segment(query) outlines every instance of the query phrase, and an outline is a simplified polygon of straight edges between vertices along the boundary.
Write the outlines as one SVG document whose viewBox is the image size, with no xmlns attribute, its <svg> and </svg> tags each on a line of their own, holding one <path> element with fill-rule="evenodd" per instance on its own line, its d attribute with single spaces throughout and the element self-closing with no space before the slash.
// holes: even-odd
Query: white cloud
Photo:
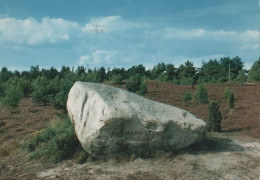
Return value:
<svg viewBox="0 0 260 180">
<path fill-rule="evenodd" d="M 216 31 L 208 31 L 204 29 L 191 29 L 189 30 L 185 29 L 167 28 L 166 29 L 160 32 L 164 38 L 166 38 L 173 39 L 171 38 L 178 39 L 185 39 L 202 38 L 215 38 L 232 37 L 238 34 L 234 31 L 222 31 L 224 30 Z"/>
<path fill-rule="evenodd" d="M 259 39 L 260 37 L 260 31 L 247 30 L 247 31 L 242 33 L 242 36 L 249 38 L 254 38 Z"/>
<path fill-rule="evenodd" d="M 147 24 L 135 22 L 133 22 L 125 20 L 119 16 L 107 16 L 109 17 L 92 18 L 89 23 L 85 25 L 82 29 L 83 32 L 114 32 L 123 31 L 140 28 L 145 27 Z"/>
<path fill-rule="evenodd" d="M 189 38 L 200 37 L 204 36 L 206 32 L 204 32 L 206 31 L 202 29 L 186 30 L 182 29 L 182 30 L 180 29 L 168 28 L 163 32 L 163 37 L 166 38 L 172 38 L 185 39 Z"/>
<path fill-rule="evenodd" d="M 242 43 L 248 42 L 252 49 L 257 49 L 258 47 L 259 46 L 255 44 L 259 44 L 260 40 L 260 31 L 252 30 L 248 30 L 243 32 L 229 31 L 222 31 L 224 30 L 214 31 L 202 29 L 192 29 L 188 30 L 186 29 L 182 29 L 166 28 L 165 30 L 154 32 L 154 34 L 160 34 L 161 37 L 168 39 L 204 39 L 218 41 L 234 41 Z"/>
<path fill-rule="evenodd" d="M 45 17 L 39 22 L 33 18 L 30 18 L 23 20 L 12 18 L 8 18 L 0 19 L 0 39 L 4 40 L 4 41 L 13 43 L 20 44 L 24 43 L 32 45 L 42 43 L 55 43 L 61 41 L 65 41 L 70 40 L 71 36 L 74 31 L 78 29 L 78 24 L 61 18 L 51 18 Z"/>
<path fill-rule="evenodd" d="M 258 44 L 254 44 L 253 46 L 252 44 L 252 48 L 253 50 L 260 49 L 260 45 Z"/>
<path fill-rule="evenodd" d="M 88 63 L 90 59 L 90 56 L 86 55 L 87 56 L 81 56 L 79 61 L 79 65 L 83 65 Z"/>
<path fill-rule="evenodd" d="M 244 45 L 239 49 L 244 50 L 255 50 L 259 49 L 260 51 L 260 45 L 258 44 L 246 44 Z"/>
<path fill-rule="evenodd" d="M 100 50 L 96 50 L 90 55 L 81 56 L 79 60 L 79 65 L 94 65 L 98 66 L 107 65 L 111 64 L 118 60 L 119 56 L 118 52 L 116 51 Z"/>
</svg>

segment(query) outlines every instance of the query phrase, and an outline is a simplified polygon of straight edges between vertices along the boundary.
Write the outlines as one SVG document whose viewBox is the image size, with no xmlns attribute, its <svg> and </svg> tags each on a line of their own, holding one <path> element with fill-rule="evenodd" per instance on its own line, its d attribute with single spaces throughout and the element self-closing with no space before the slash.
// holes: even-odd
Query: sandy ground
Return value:
<svg viewBox="0 0 260 180">
<path fill-rule="evenodd" d="M 210 139 L 208 143 L 214 142 L 208 147 L 196 147 L 196 149 L 183 151 L 176 154 L 168 153 L 159 157 L 150 159 L 144 159 L 138 158 L 131 160 L 120 160 L 112 159 L 104 161 L 98 160 L 100 161 L 89 162 L 82 164 L 78 164 L 72 161 L 66 161 L 62 163 L 57 167 L 42 171 L 37 173 L 37 177 L 40 179 L 107 179 L 183 179 L 227 179 L 233 180 L 242 179 L 260 179 L 260 139 L 253 138 L 235 135 L 214 133 L 210 135 Z"/>
</svg>

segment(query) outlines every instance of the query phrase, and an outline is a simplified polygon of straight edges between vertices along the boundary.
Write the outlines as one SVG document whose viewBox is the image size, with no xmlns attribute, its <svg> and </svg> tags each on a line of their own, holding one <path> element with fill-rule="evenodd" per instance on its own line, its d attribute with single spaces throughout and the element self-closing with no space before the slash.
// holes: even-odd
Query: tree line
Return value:
<svg viewBox="0 0 260 180">
<path fill-rule="evenodd" d="M 83 66 L 72 68 L 63 65 L 60 71 L 53 67 L 49 69 L 40 69 L 39 66 L 32 66 L 29 71 L 15 71 L 13 72 L 4 67 L 0 70 L 0 100 L 2 105 L 10 107 L 17 107 L 19 100 L 23 97 L 31 97 L 34 102 L 44 104 L 50 103 L 54 108 L 66 111 L 66 103 L 68 93 L 74 82 L 79 81 L 102 83 L 105 81 L 110 81 L 115 84 L 126 84 L 126 88 L 130 91 L 143 94 L 148 90 L 144 80 L 156 80 L 168 82 L 176 84 L 191 85 L 205 83 L 218 83 L 231 82 L 260 81 L 260 58 L 253 64 L 252 68 L 248 71 L 244 69 L 244 64 L 239 56 L 233 58 L 227 57 L 202 62 L 202 66 L 198 69 L 189 60 L 177 67 L 172 64 L 159 63 L 150 69 L 146 69 L 142 64 L 130 67 L 129 69 L 121 68 L 105 69 L 104 67 L 91 69 Z"/>
</svg>

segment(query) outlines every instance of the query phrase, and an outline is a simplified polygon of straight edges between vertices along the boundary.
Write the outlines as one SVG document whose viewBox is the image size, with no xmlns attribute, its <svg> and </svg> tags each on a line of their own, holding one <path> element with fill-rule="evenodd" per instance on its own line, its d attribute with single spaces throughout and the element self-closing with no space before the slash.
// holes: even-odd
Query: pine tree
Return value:
<svg viewBox="0 0 260 180">
<path fill-rule="evenodd" d="M 219 132 L 221 132 L 221 125 L 222 115 L 219 110 L 219 103 L 215 101 L 211 101 L 208 106 L 208 109 L 210 114 L 209 114 L 207 126 L 208 126 L 208 131 Z"/>
<path fill-rule="evenodd" d="M 32 100 L 38 103 L 44 102 L 43 103 L 45 106 L 48 101 L 48 95 L 49 95 L 51 90 L 50 88 L 49 81 L 46 77 L 42 76 L 39 76 L 33 81 L 32 86 L 33 90 L 32 95 Z"/>
<path fill-rule="evenodd" d="M 4 94 L 3 98 L 1 99 L 2 105 L 6 107 L 10 107 L 14 108 L 18 107 L 19 102 L 20 100 L 23 96 L 23 92 L 14 85 L 12 84 L 7 84 L 6 82 L 6 87 L 3 94 Z"/>
<path fill-rule="evenodd" d="M 198 87 L 196 95 L 197 96 L 197 100 L 201 103 L 207 103 L 208 101 L 208 95 L 207 88 L 202 84 L 201 83 Z"/>
</svg>

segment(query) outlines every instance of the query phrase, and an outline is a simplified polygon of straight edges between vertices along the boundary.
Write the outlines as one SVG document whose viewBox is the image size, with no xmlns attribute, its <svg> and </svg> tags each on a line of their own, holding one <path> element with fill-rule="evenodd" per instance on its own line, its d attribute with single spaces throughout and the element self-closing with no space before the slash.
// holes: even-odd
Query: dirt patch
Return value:
<svg viewBox="0 0 260 180">
<path fill-rule="evenodd" d="M 246 138 L 242 136 L 219 134 L 214 133 L 209 135 L 214 142 L 215 147 L 211 144 L 212 147 L 186 150 L 173 155 L 171 154 L 167 154 L 157 158 L 147 159 L 142 159 L 138 158 L 131 161 L 119 161 L 115 159 L 111 159 L 107 161 L 88 162 L 81 165 L 77 164 L 72 161 L 63 162 L 60 166 L 37 173 L 37 178 L 48 179 L 52 179 L 56 178 L 63 179 L 258 179 L 260 176 L 260 139 Z"/>
</svg>

